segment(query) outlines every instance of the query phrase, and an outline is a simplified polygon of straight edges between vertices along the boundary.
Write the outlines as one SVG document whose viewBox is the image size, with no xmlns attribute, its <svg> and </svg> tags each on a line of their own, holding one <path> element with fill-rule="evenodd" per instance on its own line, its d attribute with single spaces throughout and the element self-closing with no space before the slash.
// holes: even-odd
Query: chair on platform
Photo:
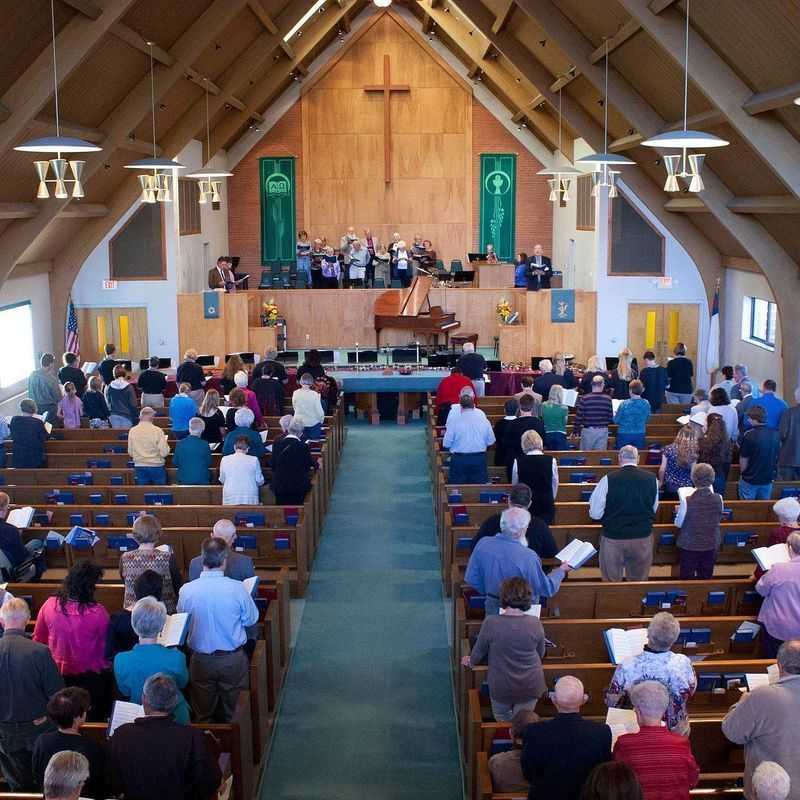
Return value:
<svg viewBox="0 0 800 800">
<path fill-rule="evenodd" d="M 294 281 L 295 288 L 300 288 L 304 289 L 308 286 L 306 274 L 305 272 L 298 272 L 295 277 L 295 283 Z"/>
<path fill-rule="evenodd" d="M 373 288 L 381 288 L 381 289 L 385 288 L 386 282 L 385 284 L 385 279 L 382 277 L 378 277 L 374 279 Z"/>
<path fill-rule="evenodd" d="M 462 261 L 458 259 L 453 259 L 455 260 L 451 260 L 450 269 L 451 272 L 463 272 L 463 266 Z"/>
<path fill-rule="evenodd" d="M 445 271 L 444 262 L 442 259 L 436 259 L 435 266 L 437 272 L 443 272 Z"/>
<path fill-rule="evenodd" d="M 267 269 L 262 269 L 261 274 L 260 282 L 258 288 L 261 289 L 267 289 L 271 288 L 271 270 Z"/>
<path fill-rule="evenodd" d="M 391 282 L 391 288 L 402 288 L 402 285 L 399 279 L 392 279 Z"/>
</svg>

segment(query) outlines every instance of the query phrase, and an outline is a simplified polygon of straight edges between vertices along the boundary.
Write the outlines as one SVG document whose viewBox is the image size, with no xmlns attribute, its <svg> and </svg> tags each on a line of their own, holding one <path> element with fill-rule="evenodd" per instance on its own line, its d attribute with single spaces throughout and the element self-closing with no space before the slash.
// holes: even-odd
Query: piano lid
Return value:
<svg viewBox="0 0 800 800">
<path fill-rule="evenodd" d="M 384 292 L 375 300 L 374 312 L 375 316 L 402 316 L 415 317 L 430 308 L 428 293 L 433 281 L 431 276 L 418 275 L 414 279 L 410 287 L 402 290 L 395 289 Z M 428 309 L 424 308 L 427 303 Z"/>
</svg>

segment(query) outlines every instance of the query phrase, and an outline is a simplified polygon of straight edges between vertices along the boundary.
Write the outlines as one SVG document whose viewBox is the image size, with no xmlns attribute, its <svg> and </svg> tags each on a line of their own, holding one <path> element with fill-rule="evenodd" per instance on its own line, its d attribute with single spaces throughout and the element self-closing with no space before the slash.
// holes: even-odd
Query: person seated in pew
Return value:
<svg viewBox="0 0 800 800">
<path fill-rule="evenodd" d="M 555 521 L 555 501 L 559 485 L 558 466 L 555 458 L 544 453 L 542 438 L 535 430 L 527 430 L 521 437 L 522 455 L 515 459 L 512 470 L 512 484 L 524 483 L 532 490 L 532 500 L 531 513 L 549 525 Z"/>
<path fill-rule="evenodd" d="M 510 722 L 516 712 L 524 710 L 534 711 L 537 703 L 546 690 L 542 661 L 544 657 L 546 638 L 542 624 L 537 617 L 526 614 L 532 604 L 532 588 L 522 577 L 513 577 L 503 581 L 500 587 L 500 614 L 487 615 L 483 621 L 478 637 L 470 655 L 462 657 L 462 666 L 472 669 L 488 659 L 488 682 L 492 712 L 496 722 Z"/>
<path fill-rule="evenodd" d="M 109 428 L 110 424 L 109 420 L 110 412 L 103 391 L 103 386 L 102 379 L 98 376 L 93 376 L 89 381 L 89 387 L 82 397 L 84 415 L 89 419 L 89 427 L 93 429 Z"/>
<path fill-rule="evenodd" d="M 6 521 L 10 504 L 10 497 L 4 492 L 0 492 L 0 552 L 8 562 L 11 569 L 11 578 L 15 581 L 23 582 L 31 580 L 38 581 L 46 569 L 46 562 L 43 556 L 44 542 L 40 539 L 32 539 L 27 542 L 23 543 L 19 529 Z M 30 562 L 27 566 L 22 567 L 26 562 Z"/>
<path fill-rule="evenodd" d="M 229 431 L 225 437 L 222 450 L 224 457 L 233 454 L 236 441 L 244 436 L 248 441 L 250 455 L 260 459 L 266 452 L 262 437 L 252 428 L 255 418 L 253 412 L 249 408 L 244 407 L 236 409 Z"/>
<path fill-rule="evenodd" d="M 131 623 L 131 610 L 123 608 L 123 610 L 111 614 L 107 631 L 105 649 L 105 658 L 112 663 L 117 653 L 130 651 L 138 640 Z M 147 595 L 161 601 L 163 589 L 163 577 L 152 569 L 146 569 L 134 582 L 134 594 L 136 602 Z"/>
<path fill-rule="evenodd" d="M 776 683 L 757 688 L 742 695 L 740 700 L 728 712 L 722 722 L 722 732 L 729 741 L 744 746 L 745 767 L 744 772 L 744 784 L 745 796 L 749 798 L 762 797 L 755 793 L 755 772 L 758 765 L 765 761 L 773 761 L 781 765 L 788 773 L 793 790 L 789 797 L 796 800 L 800 786 L 800 739 L 797 735 L 797 722 L 800 717 L 800 640 L 786 641 L 777 652 L 777 664 L 780 677 Z"/>
<path fill-rule="evenodd" d="M 87 378 L 78 365 L 79 363 L 78 354 L 67 352 L 62 356 L 63 364 L 62 368 L 58 372 L 58 380 L 64 387 L 69 381 L 75 384 L 77 396 L 82 398 L 87 386 Z"/>
<path fill-rule="evenodd" d="M 159 359 L 156 355 L 149 358 L 149 365 L 148 369 L 142 371 L 139 375 L 137 383 L 138 387 L 141 392 L 141 406 L 149 406 L 155 409 L 163 409 L 165 404 L 164 401 L 164 393 L 167 383 L 166 376 L 158 369 L 159 365 Z"/>
<path fill-rule="evenodd" d="M 305 372 L 299 377 L 299 388 L 294 391 L 292 397 L 292 405 L 295 417 L 304 423 L 304 438 L 317 440 L 322 438 L 322 426 L 325 416 L 320 395 L 314 388 L 315 379 L 311 373 Z"/>
<path fill-rule="evenodd" d="M 12 417 L 9 427 L 12 440 L 12 467 L 17 468 L 38 468 L 45 467 L 47 463 L 45 445 L 49 435 L 42 420 L 36 417 L 37 411 L 37 405 L 33 400 L 26 398 L 21 401 L 19 406 L 20 414 Z"/>
<path fill-rule="evenodd" d="M 485 597 L 485 612 L 487 616 L 498 614 L 500 607 L 499 591 L 503 581 L 511 577 L 523 577 L 530 584 L 533 594 L 532 603 L 538 603 L 540 597 L 552 597 L 557 593 L 562 581 L 571 568 L 566 562 L 546 575 L 543 570 L 540 557 L 527 546 L 526 533 L 531 521 L 531 514 L 522 508 L 512 507 L 501 513 L 500 532 L 494 536 L 483 538 L 477 544 L 470 557 L 465 574 L 465 582 Z"/>
<path fill-rule="evenodd" d="M 190 384 L 183 382 L 178 387 L 178 394 L 170 398 L 169 407 L 170 426 L 173 437 L 179 440 L 188 436 L 188 424 L 190 419 L 197 415 L 198 406 L 190 395 L 191 388 Z"/>
<path fill-rule="evenodd" d="M 688 737 L 690 727 L 687 706 L 689 698 L 695 693 L 697 680 L 691 661 L 686 655 L 673 653 L 671 649 L 680 634 L 680 624 L 674 616 L 667 612 L 658 612 L 650 621 L 647 631 L 647 642 L 642 653 L 625 661 L 617 667 L 605 695 L 607 707 L 622 707 L 628 704 L 632 688 L 641 682 L 655 680 L 664 685 L 669 693 L 669 702 L 665 717 L 668 730 Z"/>
<path fill-rule="evenodd" d="M 729 437 L 723 417 L 716 411 L 712 411 L 707 417 L 707 423 L 706 430 L 698 442 L 698 460 L 703 463 L 711 464 L 715 474 L 713 486 L 716 493 L 724 498 L 731 462 L 732 441 Z"/>
<path fill-rule="evenodd" d="M 521 763 L 523 774 L 530 783 L 529 800 L 576 800 L 587 777 L 597 765 L 611 760 L 612 730 L 601 722 L 585 719 L 579 711 L 588 699 L 581 681 L 576 677 L 567 675 L 558 679 L 552 697 L 552 701 L 558 713 L 552 719 L 544 720 L 528 726 L 524 733 Z"/>
<path fill-rule="evenodd" d="M 154 485 L 159 486 L 166 485 L 168 481 L 165 467 L 166 459 L 170 452 L 167 436 L 163 429 L 153 424 L 156 413 L 152 407 L 146 406 L 141 409 L 139 421 L 128 433 L 128 453 L 134 464 L 135 481 L 137 485 Z"/>
<path fill-rule="evenodd" d="M 284 389 L 283 384 L 274 370 L 272 364 L 268 364 L 259 377 L 253 380 L 251 387 L 256 398 L 262 415 L 282 415 L 284 400 Z"/>
<path fill-rule="evenodd" d="M 449 482 L 454 483 L 488 483 L 488 475 L 486 451 L 495 441 L 491 426 L 484 412 L 475 407 L 475 398 L 471 390 L 466 387 L 460 392 L 459 413 L 455 414 L 455 406 L 450 412 L 442 446 L 450 451 L 449 466 Z"/>
<path fill-rule="evenodd" d="M 509 456 L 505 444 L 505 434 L 508 427 L 517 417 L 519 410 L 519 404 L 517 400 L 512 397 L 505 402 L 504 407 L 505 415 L 495 422 L 493 429 L 495 440 L 495 445 L 494 466 L 506 466 Z"/>
<path fill-rule="evenodd" d="M 539 722 L 540 716 L 533 711 L 526 708 L 515 712 L 511 720 L 512 749 L 492 755 L 488 761 L 489 772 L 491 776 L 493 793 L 528 792 L 530 785 L 522 771 L 521 762 L 523 735 L 529 725 Z"/>
<path fill-rule="evenodd" d="M 224 540 L 228 547 L 228 555 L 226 561 L 225 576 L 236 580 L 242 581 L 255 575 L 253 560 L 248 556 L 235 551 L 235 545 L 237 538 L 237 530 L 235 524 L 229 519 L 220 519 L 214 524 L 211 536 Z M 189 566 L 188 579 L 192 581 L 200 577 L 202 570 L 202 554 L 192 559 Z"/>
<path fill-rule="evenodd" d="M 463 374 L 460 366 L 456 366 L 451 369 L 450 374 L 441 380 L 436 389 L 435 398 L 435 403 L 437 418 L 437 427 L 445 424 L 451 406 L 458 404 L 461 390 L 466 387 L 475 390 L 471 380 Z"/>
<path fill-rule="evenodd" d="M 193 417 L 189 422 L 189 436 L 177 442 L 173 459 L 173 463 L 177 468 L 177 483 L 181 485 L 208 485 L 210 481 L 209 472 L 211 464 L 211 451 L 208 443 L 201 438 L 206 425 L 202 418 Z"/>
<path fill-rule="evenodd" d="M 523 456 L 522 443 L 522 436 L 528 431 L 534 431 L 543 439 L 545 431 L 543 421 L 538 415 L 538 409 L 535 398 L 529 394 L 523 394 L 519 399 L 519 410 L 517 419 L 509 423 L 504 432 L 504 446 L 507 455 L 506 466 L 507 479 L 511 482 L 514 463 Z"/>
<path fill-rule="evenodd" d="M 536 553 L 540 559 L 554 558 L 559 549 L 554 540 L 547 523 L 537 517 L 532 515 L 526 534 L 527 546 Z M 508 508 L 520 508 L 530 511 L 532 497 L 531 488 L 524 483 L 518 483 L 512 487 L 508 494 Z M 501 512 L 499 512 L 485 519 L 471 543 L 470 550 L 472 551 L 481 539 L 494 536 L 500 531 Z"/>
<path fill-rule="evenodd" d="M 64 429 L 79 429 L 81 426 L 81 419 L 83 412 L 83 405 L 81 400 L 77 393 L 76 387 L 73 382 L 69 381 L 64 386 L 64 394 L 57 405 L 56 415 L 61 421 Z"/>
<path fill-rule="evenodd" d="M 755 800 L 788 800 L 791 790 L 791 783 L 789 775 L 779 764 L 773 761 L 762 761 L 753 773 L 752 782 Z"/>
<path fill-rule="evenodd" d="M 113 664 L 114 675 L 117 688 L 123 699 L 135 703 L 140 703 L 145 682 L 151 676 L 158 673 L 167 675 L 173 679 L 178 689 L 183 690 L 188 685 L 189 675 L 185 654 L 179 648 L 168 648 L 158 643 L 157 639 L 166 622 L 167 612 L 164 603 L 151 597 L 144 597 L 135 604 L 131 613 L 132 627 L 138 638 L 138 643 L 129 651 L 116 654 Z M 180 693 L 178 702 L 173 711 L 173 720 L 187 726 L 190 722 L 190 710 L 184 695 Z"/>
<path fill-rule="evenodd" d="M 657 362 L 655 355 L 652 351 L 648 350 L 643 355 L 645 367 L 641 370 L 639 378 L 644 386 L 643 397 L 650 403 L 652 414 L 659 413 L 664 400 L 665 392 L 668 378 L 666 369 Z"/>
<path fill-rule="evenodd" d="M 62 750 L 52 756 L 45 769 L 43 781 L 44 800 L 79 800 L 83 795 L 83 789 L 90 777 L 90 768 L 88 759 L 81 753 L 71 750 Z"/>
<path fill-rule="evenodd" d="M 573 438 L 579 437 L 579 449 L 584 451 L 593 450 L 608 450 L 609 425 L 613 423 L 614 418 L 611 398 L 604 390 L 604 378 L 600 375 L 595 375 L 592 380 L 591 391 L 579 397 L 573 426 Z"/>
<path fill-rule="evenodd" d="M 39 609 L 33 633 L 34 641 L 48 645 L 66 685 L 84 687 L 92 698 L 91 720 L 103 720 L 110 710 L 110 665 L 104 656 L 109 616 L 104 606 L 95 600 L 96 587 L 103 574 L 102 568 L 93 561 L 80 559 L 70 568 L 57 595 L 49 597 Z"/>
<path fill-rule="evenodd" d="M 624 734 L 617 739 L 613 754 L 614 760 L 628 764 L 636 774 L 644 794 L 645 800 L 689 800 L 690 790 L 698 784 L 700 769 L 692 753 L 689 738 L 671 732 L 661 724 L 670 703 L 670 696 L 665 686 L 657 681 L 643 681 L 630 689 L 630 699 L 636 714 L 640 732 Z"/>
<path fill-rule="evenodd" d="M 119 572 L 125 586 L 123 608 L 132 609 L 136 602 L 135 582 L 144 571 L 151 570 L 162 576 L 163 584 L 161 600 L 165 603 L 168 613 L 175 613 L 178 593 L 182 584 L 183 580 L 174 552 L 166 545 L 159 545 L 162 526 L 158 518 L 150 514 L 143 514 L 134 521 L 130 535 L 138 544 L 138 548 L 121 553 L 120 557 Z"/>
<path fill-rule="evenodd" d="M 646 430 L 647 422 L 651 414 L 650 404 L 642 398 L 644 387 L 640 380 L 632 380 L 628 387 L 629 397 L 621 402 L 614 417 L 614 423 L 618 426 L 615 443 L 616 449 L 629 444 L 641 449 L 646 446 Z"/>
<path fill-rule="evenodd" d="M 579 800 L 646 800 L 636 775 L 628 765 L 620 762 L 610 761 L 596 766 L 588 776 L 580 793 Z"/>
<path fill-rule="evenodd" d="M 257 607 L 243 583 L 225 576 L 229 547 L 224 539 L 209 537 L 202 542 L 202 559 L 203 569 L 199 578 L 183 585 L 179 598 L 178 611 L 190 613 L 187 645 L 193 654 L 190 663 L 190 694 L 197 721 L 203 724 L 211 722 L 216 718 L 223 722 L 229 722 L 234 714 L 239 692 L 249 688 L 249 662 L 244 649 L 248 638 L 247 628 L 256 624 L 259 616 Z"/>
<path fill-rule="evenodd" d="M 264 478 L 259 458 L 248 454 L 249 448 L 249 441 L 247 436 L 241 435 L 235 441 L 233 454 L 223 456 L 220 463 L 219 480 L 223 487 L 223 505 L 260 505 L 260 493 L 259 488 L 264 484 Z"/>
<path fill-rule="evenodd" d="M 139 408 L 135 390 L 127 378 L 127 371 L 123 365 L 119 365 L 114 368 L 114 380 L 106 386 L 105 394 L 109 410 L 109 420 L 112 428 L 124 430 L 132 428 L 139 419 Z"/>
<path fill-rule="evenodd" d="M 219 408 L 220 402 L 220 396 L 217 390 L 208 388 L 196 416 L 203 421 L 204 425 L 203 431 L 201 437 L 204 441 L 210 444 L 221 444 L 224 438 L 226 432 L 226 425 L 225 418 Z"/>
<path fill-rule="evenodd" d="M 523 396 L 530 396 L 533 400 L 533 416 L 540 416 L 540 407 L 543 401 L 543 396 L 535 391 L 534 386 L 534 380 L 532 376 L 527 375 L 520 377 L 521 391 L 513 396 L 519 402 Z"/>
<path fill-rule="evenodd" d="M 142 702 L 146 715 L 119 727 L 111 738 L 111 779 L 113 791 L 117 794 L 124 794 L 125 800 L 152 800 L 156 798 L 175 800 L 215 800 L 223 776 L 210 744 L 210 740 L 201 729 L 178 723 L 173 718 L 174 711 L 181 699 L 180 691 L 170 676 L 158 673 L 147 679 L 144 685 Z"/>
<path fill-rule="evenodd" d="M 33 791 L 32 754 L 39 734 L 53 730 L 53 726 L 47 721 L 46 710 L 50 698 L 63 688 L 64 683 L 50 650 L 45 645 L 29 639 L 25 632 L 30 619 L 30 608 L 25 600 L 6 596 L 0 611 L 3 635 L 0 639 L 0 665 L 3 671 L 3 681 L 0 690 L 0 769 L 9 788 L 12 792 Z"/>
<path fill-rule="evenodd" d="M 758 619 L 764 629 L 761 634 L 762 652 L 764 658 L 774 658 L 783 642 L 789 640 L 800 639 L 800 533 L 794 532 L 787 537 L 786 543 L 790 558 L 788 562 L 775 564 L 758 580 L 755 589 L 764 599 L 759 612 Z"/>
<path fill-rule="evenodd" d="M 271 486 L 277 505 L 302 505 L 311 486 L 310 473 L 315 467 L 308 444 L 301 440 L 304 430 L 303 422 L 294 417 L 288 427 L 287 436 L 274 443 L 271 458 L 272 479 Z"/>
<path fill-rule="evenodd" d="M 82 754 L 88 761 L 88 778 L 84 787 L 83 796 L 99 800 L 108 797 L 105 790 L 107 753 L 105 749 L 93 739 L 81 735 L 80 728 L 86 721 L 91 704 L 91 697 L 85 689 L 78 687 L 66 687 L 52 696 L 47 705 L 47 717 L 58 729 L 43 733 L 37 739 L 34 745 L 32 763 L 35 784 L 38 789 L 42 789 L 48 764 L 55 754 L 64 751 L 70 751 Z"/>
</svg>

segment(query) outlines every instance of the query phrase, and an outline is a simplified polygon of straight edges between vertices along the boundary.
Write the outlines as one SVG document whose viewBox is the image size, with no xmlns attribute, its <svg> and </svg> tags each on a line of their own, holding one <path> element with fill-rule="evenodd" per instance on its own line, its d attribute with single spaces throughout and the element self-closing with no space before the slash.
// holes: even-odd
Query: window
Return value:
<svg viewBox="0 0 800 800">
<path fill-rule="evenodd" d="M 35 355 L 34 348 L 31 303 L 28 301 L 0 308 L 0 341 L 7 343 L 14 342 L 13 347 L 7 346 L 0 348 L 0 388 L 6 388 L 26 379 L 35 367 Z"/>
<path fill-rule="evenodd" d="M 591 195 L 592 183 L 592 175 L 582 175 L 577 178 L 576 183 L 577 208 L 576 225 L 577 230 L 588 231 L 595 231 L 595 198 Z"/>
<path fill-rule="evenodd" d="M 743 299 L 742 320 L 742 339 L 769 349 L 775 349 L 777 323 L 777 307 L 775 303 L 764 299 L 746 295 Z"/>
<path fill-rule="evenodd" d="M 643 276 L 656 277 L 665 275 L 665 247 L 664 238 L 620 192 L 618 197 L 609 202 L 611 222 L 608 273 L 612 276 Z"/>
<path fill-rule="evenodd" d="M 181 236 L 201 233 L 201 214 L 199 202 L 199 181 L 192 179 L 179 179 L 178 183 L 179 191 L 179 231 Z"/>
</svg>

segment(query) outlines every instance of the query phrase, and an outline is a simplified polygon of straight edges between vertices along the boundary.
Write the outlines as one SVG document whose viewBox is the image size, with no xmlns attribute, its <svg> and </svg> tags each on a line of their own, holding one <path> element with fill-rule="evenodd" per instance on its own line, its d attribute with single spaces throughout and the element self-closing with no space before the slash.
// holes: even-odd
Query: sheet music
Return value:
<svg viewBox="0 0 800 800">
<path fill-rule="evenodd" d="M 157 643 L 165 647 L 176 647 L 183 644 L 184 636 L 188 622 L 189 614 L 184 612 L 180 612 L 167 616 L 164 627 L 157 638 Z"/>
<path fill-rule="evenodd" d="M 531 616 L 536 618 L 540 618 L 541 612 L 541 604 L 530 605 L 530 607 L 528 610 L 523 612 L 524 615 Z M 501 608 L 498 614 L 502 615 L 506 613 L 508 609 Z"/>
<path fill-rule="evenodd" d="M 577 402 L 578 394 L 577 390 L 571 389 L 564 389 L 563 394 L 564 399 L 563 401 L 566 406 L 573 408 L 576 406 Z"/>
<path fill-rule="evenodd" d="M 613 708 L 609 708 L 607 714 L 605 722 L 611 728 L 612 734 L 612 748 L 619 736 L 630 733 L 638 733 L 640 730 L 636 713 L 633 709 Z"/>
<path fill-rule="evenodd" d="M 229 800 L 231 796 L 232 792 L 233 782 L 233 775 L 230 775 L 223 783 L 220 788 L 218 795 L 218 800 Z"/>
<path fill-rule="evenodd" d="M 6 522 L 18 528 L 24 528 L 29 527 L 35 513 L 35 508 L 28 506 L 27 506 L 11 510 L 6 518 Z"/>
<path fill-rule="evenodd" d="M 122 725 L 133 722 L 137 719 L 145 716 L 144 706 L 126 701 L 117 700 L 114 704 L 111 718 L 109 722 L 108 735 L 109 737 L 113 736 L 114 732 Z"/>
</svg>

